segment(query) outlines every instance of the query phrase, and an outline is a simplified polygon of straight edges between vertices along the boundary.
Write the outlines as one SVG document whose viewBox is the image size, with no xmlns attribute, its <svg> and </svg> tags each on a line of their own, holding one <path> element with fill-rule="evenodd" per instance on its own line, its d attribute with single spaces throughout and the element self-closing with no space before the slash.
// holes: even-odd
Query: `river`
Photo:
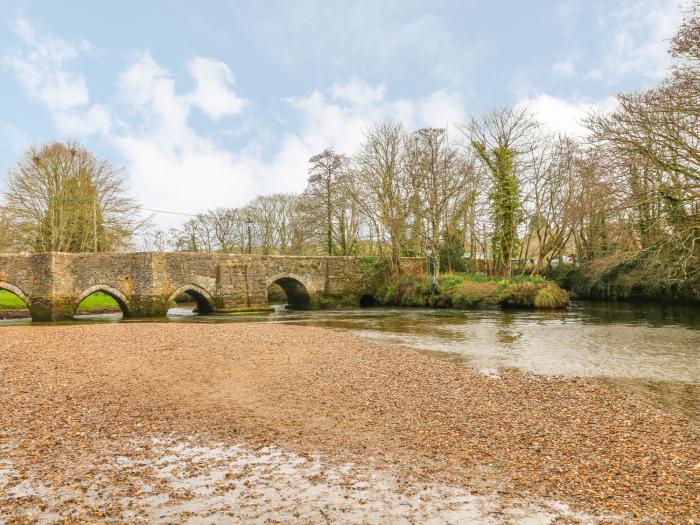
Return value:
<svg viewBox="0 0 700 525">
<path fill-rule="evenodd" d="M 563 311 L 551 312 L 519 310 L 451 310 L 380 308 L 334 311 L 280 311 L 252 314 L 195 316 L 186 308 L 172 308 L 167 319 L 171 322 L 262 322 L 317 326 L 347 331 L 366 338 L 406 345 L 437 357 L 477 368 L 495 377 L 501 369 L 512 368 L 543 375 L 601 378 L 646 398 L 669 412 L 691 419 L 694 424 L 700 424 L 700 309 L 691 307 L 580 301 Z M 119 317 L 112 314 L 81 317 L 72 323 L 116 321 Z M 0 321 L 0 325 L 21 323 L 26 321 Z"/>
</svg>

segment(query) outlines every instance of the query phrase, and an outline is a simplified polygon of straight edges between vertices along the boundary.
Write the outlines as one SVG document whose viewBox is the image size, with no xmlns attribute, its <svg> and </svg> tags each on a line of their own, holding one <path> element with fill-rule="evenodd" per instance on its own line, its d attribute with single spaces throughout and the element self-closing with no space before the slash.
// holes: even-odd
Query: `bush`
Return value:
<svg viewBox="0 0 700 525">
<path fill-rule="evenodd" d="M 443 274 L 439 279 L 438 284 L 440 291 L 452 289 L 457 286 L 466 280 L 466 275 L 462 274 Z"/>
<path fill-rule="evenodd" d="M 478 272 L 473 274 L 461 273 L 449 273 L 441 275 L 438 284 L 441 292 L 444 291 L 448 291 L 464 283 L 470 282 L 477 283 L 495 282 L 494 278 L 484 273 Z"/>
<path fill-rule="evenodd" d="M 387 277 L 389 268 L 389 260 L 384 257 L 374 257 L 364 256 L 360 258 L 360 263 L 362 267 L 364 276 L 372 285 L 378 285 Z"/>
<path fill-rule="evenodd" d="M 388 285 L 378 294 L 383 305 L 410 307 L 457 308 L 472 308 L 478 306 L 493 306 L 497 305 L 522 307 L 559 308 L 568 304 L 568 294 L 543 277 L 519 276 L 513 281 L 499 280 L 482 273 L 469 274 L 463 273 L 442 274 L 439 283 L 439 292 L 435 293 L 431 287 L 430 278 L 402 277 L 395 283 Z M 541 296 L 536 304 L 536 299 L 541 292 Z"/>
<path fill-rule="evenodd" d="M 406 277 L 402 277 L 395 283 L 387 285 L 385 290 L 379 292 L 378 296 L 382 298 L 381 302 L 383 305 L 396 306 L 426 306 L 430 303 L 431 291 L 430 280 L 426 278 Z"/>
<path fill-rule="evenodd" d="M 567 305 L 570 300 L 566 291 L 556 286 L 548 285 L 539 290 L 534 300 L 534 305 L 536 308 L 547 309 L 556 309 L 561 308 Z"/>
<path fill-rule="evenodd" d="M 390 284 L 387 288 L 384 294 L 381 302 L 386 305 L 392 305 L 396 304 L 398 297 L 398 286 L 395 284 Z"/>
<path fill-rule="evenodd" d="M 563 290 L 549 281 L 543 280 L 543 283 L 529 282 L 507 284 L 500 292 L 500 301 L 503 306 L 513 306 L 526 307 L 547 308 L 552 309 L 561 308 L 567 305 L 569 301 L 568 294 Z"/>
<path fill-rule="evenodd" d="M 519 284 L 514 284 L 502 283 L 500 290 L 500 301 L 503 306 L 515 306 L 530 307 L 534 306 L 534 299 L 536 295 L 543 286 L 533 283 L 526 282 Z"/>
<path fill-rule="evenodd" d="M 435 308 L 440 308 L 444 309 L 453 307 L 453 302 L 451 294 L 434 294 L 429 297 L 428 302 L 428 306 Z"/>
<path fill-rule="evenodd" d="M 537 284 L 548 284 L 550 281 L 544 277 L 537 275 L 534 276 L 530 275 L 526 275 L 520 274 L 522 275 L 515 275 L 511 278 L 511 282 L 515 284 L 522 284 L 526 283 Z"/>
</svg>

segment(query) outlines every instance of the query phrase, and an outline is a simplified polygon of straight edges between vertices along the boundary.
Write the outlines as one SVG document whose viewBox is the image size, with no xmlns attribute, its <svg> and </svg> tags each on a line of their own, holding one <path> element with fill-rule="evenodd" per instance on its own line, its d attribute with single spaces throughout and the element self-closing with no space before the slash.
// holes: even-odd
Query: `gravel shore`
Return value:
<svg viewBox="0 0 700 525">
<path fill-rule="evenodd" d="M 371 342 L 347 334 L 317 328 L 259 324 L 185 324 L 127 323 L 77 326 L 13 326 L 0 328 L 0 524 L 56 520 L 60 522 L 145 522 L 222 523 L 223 516 L 248 522 L 370 523 L 425 522 L 440 515 L 443 522 L 521 523 L 520 518 L 539 516 L 533 523 L 560 522 L 695 523 L 700 515 L 700 436 L 688 421 L 674 418 L 601 381 L 549 378 L 508 371 L 495 378 L 400 347 Z M 249 475 L 264 464 L 266 474 Z"/>
</svg>

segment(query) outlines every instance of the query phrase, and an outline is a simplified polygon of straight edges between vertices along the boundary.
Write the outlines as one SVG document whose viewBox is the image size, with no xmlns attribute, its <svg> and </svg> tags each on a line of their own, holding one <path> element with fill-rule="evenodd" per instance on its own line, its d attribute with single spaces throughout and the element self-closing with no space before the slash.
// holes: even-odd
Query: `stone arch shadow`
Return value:
<svg viewBox="0 0 700 525">
<path fill-rule="evenodd" d="M 124 317 L 128 317 L 130 314 L 130 305 L 128 300 L 122 292 L 111 286 L 104 284 L 97 284 L 88 288 L 81 293 L 75 303 L 72 313 L 75 314 L 81 302 L 90 295 L 96 292 L 102 292 L 108 295 L 116 301 Z"/>
<path fill-rule="evenodd" d="M 363 308 L 371 308 L 380 306 L 379 300 L 377 298 L 375 294 L 367 293 L 360 296 L 359 301 L 359 306 Z"/>
<path fill-rule="evenodd" d="M 309 285 L 299 276 L 292 274 L 279 274 L 267 279 L 266 291 L 274 284 L 280 286 L 287 296 L 288 305 L 293 309 L 302 310 L 306 310 L 312 308 L 312 297 Z"/>
<path fill-rule="evenodd" d="M 194 284 L 186 284 L 173 291 L 166 302 L 166 310 L 178 296 L 187 293 L 194 299 L 197 305 L 197 313 L 205 315 L 213 312 L 215 308 L 215 301 L 211 294 L 203 288 Z"/>
</svg>

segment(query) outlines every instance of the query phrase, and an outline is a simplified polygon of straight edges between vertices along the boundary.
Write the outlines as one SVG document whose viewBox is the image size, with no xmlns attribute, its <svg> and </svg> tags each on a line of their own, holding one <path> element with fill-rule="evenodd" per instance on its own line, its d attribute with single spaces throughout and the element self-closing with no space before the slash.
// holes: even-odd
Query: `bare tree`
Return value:
<svg viewBox="0 0 700 525">
<path fill-rule="evenodd" d="M 700 276 L 700 46 L 697 39 L 700 34 L 700 3 L 692 2 L 690 11 L 672 41 L 671 51 L 679 61 L 668 78 L 655 88 L 644 91 L 618 95 L 619 109 L 609 114 L 593 114 L 587 120 L 593 146 L 605 154 L 614 168 L 626 218 L 637 235 L 636 244 L 625 243 L 619 251 L 621 261 L 636 261 L 652 279 L 667 273 L 667 278 L 688 279 Z"/>
<path fill-rule="evenodd" d="M 543 140 L 540 147 L 532 150 L 529 174 L 525 180 L 527 191 L 525 198 L 528 218 L 528 230 L 522 257 L 528 259 L 531 246 L 535 252 L 535 262 L 531 270 L 532 274 L 539 273 L 547 256 L 561 255 L 565 248 L 573 232 L 573 226 L 577 219 L 576 215 L 577 209 L 575 200 L 578 196 L 576 188 L 578 145 L 569 138 L 561 136 Z"/>
<path fill-rule="evenodd" d="M 146 229 L 141 235 L 141 249 L 144 251 L 148 251 L 165 252 L 170 250 L 174 245 L 174 241 L 171 236 L 171 232 L 156 227 L 152 227 Z"/>
<path fill-rule="evenodd" d="M 326 231 L 327 255 L 334 255 L 334 244 L 333 239 L 334 235 L 333 216 L 333 195 L 337 179 L 346 165 L 347 161 L 347 156 L 337 153 L 332 149 L 327 149 L 322 152 L 313 156 L 308 160 L 311 165 L 309 169 L 309 194 L 319 197 L 323 204 L 326 217 Z"/>
<path fill-rule="evenodd" d="M 539 125 L 527 109 L 517 109 L 510 106 L 492 110 L 479 119 L 473 119 L 470 124 L 462 129 L 490 177 L 491 183 L 490 199 L 493 225 L 492 242 L 492 254 L 495 271 L 509 279 L 512 274 L 512 264 L 513 254 L 518 244 L 518 228 L 523 219 L 520 187 L 528 158 L 527 153 L 531 152 L 539 140 Z"/>
<path fill-rule="evenodd" d="M 14 232 L 13 244 L 15 248 L 36 251 L 60 251 L 64 252 L 109 251 L 121 249 L 127 246 L 132 236 L 144 223 L 136 219 L 138 207 L 135 201 L 127 195 L 124 181 L 120 170 L 113 167 L 108 161 L 97 159 L 77 142 L 70 141 L 65 143 L 51 143 L 29 149 L 16 167 L 10 170 L 6 189 L 4 193 L 7 217 L 10 223 L 10 231 Z"/>
<path fill-rule="evenodd" d="M 0 207 L 0 252 L 10 251 L 11 247 L 10 232 L 9 219 L 3 207 Z"/>
<path fill-rule="evenodd" d="M 355 183 L 351 189 L 353 200 L 373 224 L 378 237 L 386 230 L 391 253 L 391 269 L 394 275 L 400 274 L 400 257 L 405 237 L 410 206 L 411 186 L 405 163 L 405 133 L 401 124 L 382 124 L 370 128 L 365 134 L 365 139 L 356 158 Z"/>
<path fill-rule="evenodd" d="M 442 252 L 448 240 L 454 237 L 454 230 L 467 208 L 470 184 L 475 174 L 473 163 L 451 144 L 446 129 L 438 128 L 424 128 L 417 131 L 410 137 L 407 150 L 407 168 L 414 193 L 413 206 L 414 222 L 423 222 L 422 227 L 415 229 L 424 235 L 424 245 L 429 248 L 435 261 L 435 279 L 440 274 Z"/>
</svg>

